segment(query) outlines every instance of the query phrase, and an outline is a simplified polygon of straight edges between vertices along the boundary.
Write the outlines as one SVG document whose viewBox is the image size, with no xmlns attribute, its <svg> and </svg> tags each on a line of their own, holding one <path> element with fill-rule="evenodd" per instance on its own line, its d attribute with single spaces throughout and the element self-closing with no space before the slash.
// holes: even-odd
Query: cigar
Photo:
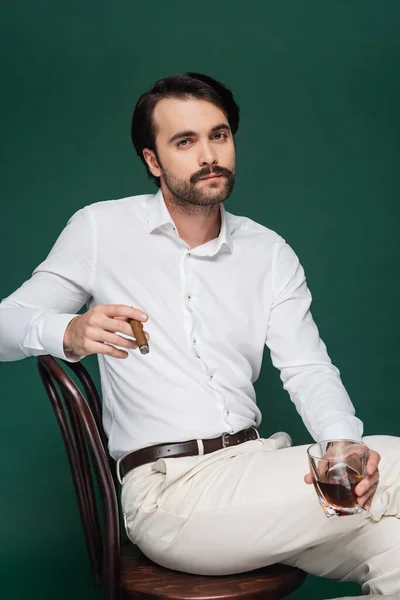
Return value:
<svg viewBox="0 0 400 600">
<path fill-rule="evenodd" d="M 149 346 L 143 330 L 143 326 L 142 322 L 133 319 L 129 319 L 129 323 L 132 329 L 133 333 L 138 345 L 139 349 L 142 354 L 146 354 L 149 353 Z"/>
</svg>

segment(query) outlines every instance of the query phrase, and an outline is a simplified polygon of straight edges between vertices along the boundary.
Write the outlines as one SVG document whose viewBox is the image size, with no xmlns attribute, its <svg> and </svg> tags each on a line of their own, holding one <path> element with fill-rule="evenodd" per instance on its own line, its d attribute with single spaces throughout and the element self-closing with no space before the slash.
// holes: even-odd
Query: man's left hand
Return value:
<svg viewBox="0 0 400 600">
<path fill-rule="evenodd" d="M 373 496 L 378 485 L 379 479 L 379 470 L 378 466 L 381 459 L 379 453 L 373 450 L 369 450 L 366 468 L 366 475 L 360 483 L 355 487 L 355 492 L 358 498 L 356 502 L 367 510 L 370 509 Z M 309 473 L 304 477 L 304 481 L 308 484 L 313 483 L 313 477 L 311 473 Z"/>
</svg>

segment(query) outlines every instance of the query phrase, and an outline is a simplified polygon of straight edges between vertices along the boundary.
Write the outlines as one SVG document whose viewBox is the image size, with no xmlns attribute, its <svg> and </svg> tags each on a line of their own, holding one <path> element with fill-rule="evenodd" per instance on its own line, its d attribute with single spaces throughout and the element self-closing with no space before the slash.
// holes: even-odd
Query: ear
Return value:
<svg viewBox="0 0 400 600">
<path fill-rule="evenodd" d="M 151 150 L 147 148 L 143 149 L 143 156 L 146 162 L 151 173 L 156 177 L 160 177 L 161 173 L 161 170 L 158 164 L 158 162 L 155 153 Z"/>
</svg>

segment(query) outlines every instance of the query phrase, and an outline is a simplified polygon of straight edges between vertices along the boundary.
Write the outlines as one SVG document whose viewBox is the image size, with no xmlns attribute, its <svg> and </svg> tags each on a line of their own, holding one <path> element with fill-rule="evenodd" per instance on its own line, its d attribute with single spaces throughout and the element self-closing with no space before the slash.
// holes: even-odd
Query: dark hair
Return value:
<svg viewBox="0 0 400 600">
<path fill-rule="evenodd" d="M 231 92 L 221 83 L 209 76 L 196 73 L 187 72 L 170 76 L 157 81 L 150 90 L 142 95 L 139 99 L 133 113 L 131 131 L 132 142 L 138 155 L 146 167 L 149 177 L 160 187 L 159 178 L 152 175 L 143 156 L 143 149 L 148 148 L 156 153 L 155 138 L 155 133 L 153 118 L 153 112 L 157 102 L 164 98 L 195 98 L 208 101 L 219 107 L 226 114 L 233 136 L 236 132 L 239 124 L 239 108 L 235 101 Z"/>
</svg>

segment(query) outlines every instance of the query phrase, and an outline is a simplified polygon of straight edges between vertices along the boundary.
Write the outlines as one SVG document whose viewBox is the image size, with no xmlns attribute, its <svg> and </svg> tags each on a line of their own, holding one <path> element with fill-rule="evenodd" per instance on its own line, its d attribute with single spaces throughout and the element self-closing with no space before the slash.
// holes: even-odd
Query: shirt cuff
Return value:
<svg viewBox="0 0 400 600">
<path fill-rule="evenodd" d="M 65 360 L 69 362 L 77 362 L 83 358 L 76 355 L 72 355 L 66 356 L 64 350 L 63 343 L 65 330 L 69 324 L 77 315 L 73 314 L 48 313 L 42 320 L 40 324 L 40 330 L 39 335 L 41 343 L 46 352 L 54 357 Z"/>
<path fill-rule="evenodd" d="M 362 423 L 357 419 L 358 422 L 352 423 L 344 422 L 332 424 L 327 426 L 322 429 L 319 436 L 317 441 L 338 440 L 346 439 L 351 440 L 358 441 L 362 441 Z"/>
</svg>

